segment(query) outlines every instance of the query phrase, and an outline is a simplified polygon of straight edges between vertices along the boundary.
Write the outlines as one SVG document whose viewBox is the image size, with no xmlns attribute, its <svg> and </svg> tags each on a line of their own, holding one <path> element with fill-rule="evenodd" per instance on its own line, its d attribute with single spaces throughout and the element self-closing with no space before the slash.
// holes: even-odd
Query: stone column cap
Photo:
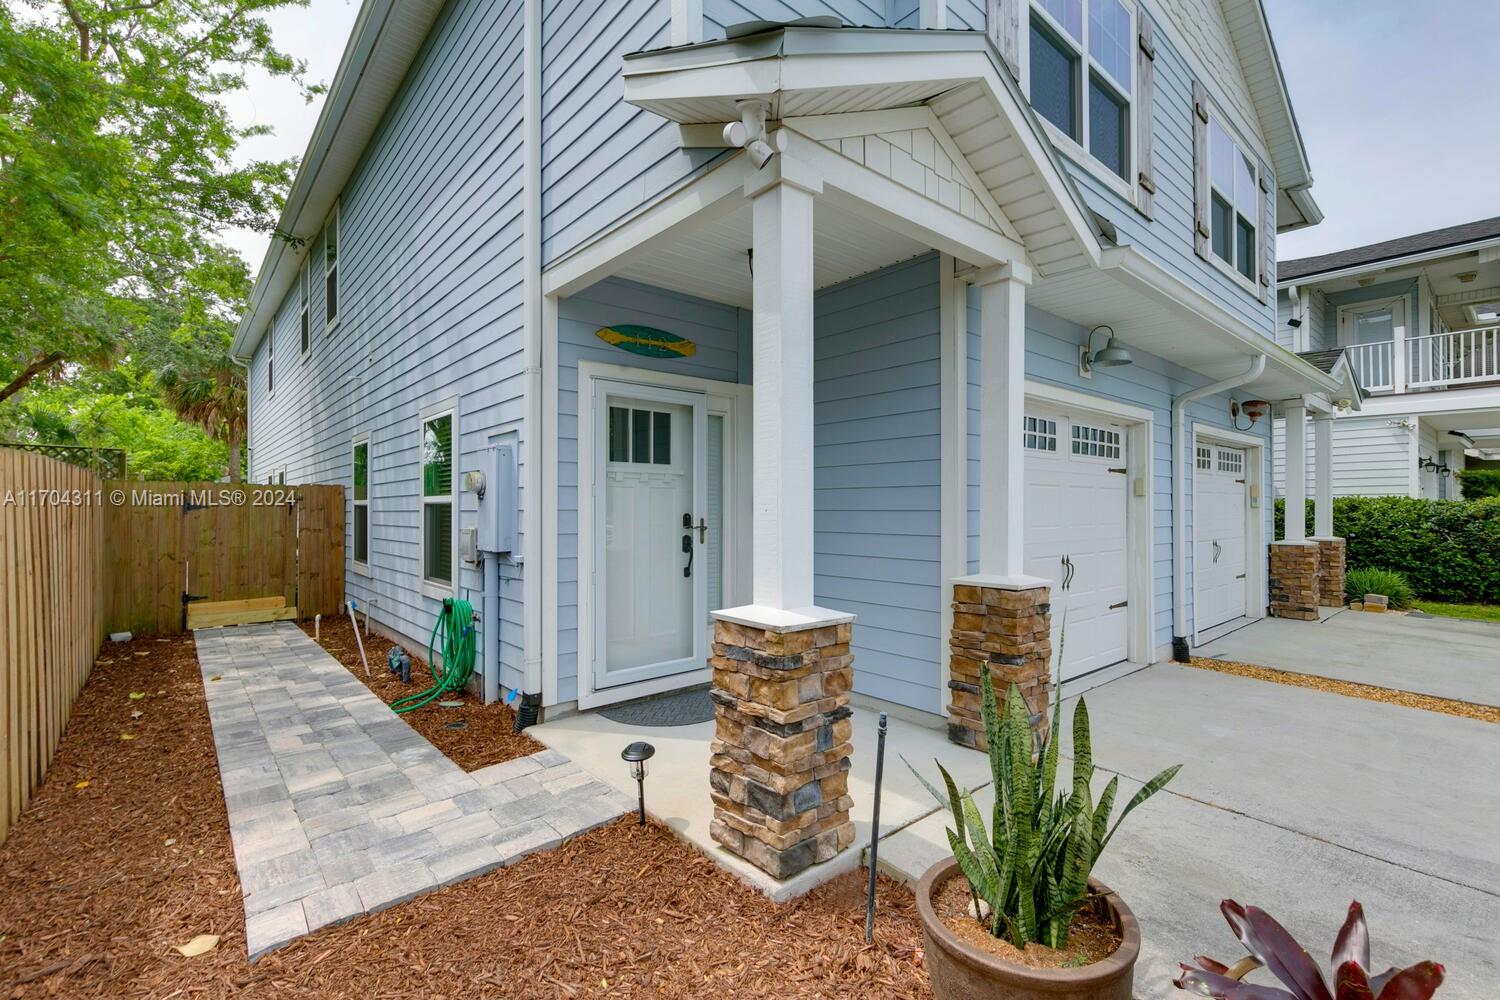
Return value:
<svg viewBox="0 0 1500 1000">
<path fill-rule="evenodd" d="M 953 580 L 953 585 L 971 586 L 995 589 L 1019 591 L 1051 586 L 1052 581 L 1046 578 L 1026 575 L 1002 575 L 981 573 L 958 577 Z"/>
<path fill-rule="evenodd" d="M 1273 546 L 1299 546 L 1304 547 L 1316 545 L 1316 539 L 1309 538 L 1298 540 L 1279 540 L 1269 543 Z"/>
<path fill-rule="evenodd" d="M 1345 536 L 1320 535 L 1308 536 L 1308 541 L 1345 541 Z"/>
<path fill-rule="evenodd" d="M 855 622 L 855 614 L 814 606 L 791 609 L 784 609 L 752 604 L 710 612 L 712 618 L 775 633 L 787 633 L 814 629 Z"/>
</svg>

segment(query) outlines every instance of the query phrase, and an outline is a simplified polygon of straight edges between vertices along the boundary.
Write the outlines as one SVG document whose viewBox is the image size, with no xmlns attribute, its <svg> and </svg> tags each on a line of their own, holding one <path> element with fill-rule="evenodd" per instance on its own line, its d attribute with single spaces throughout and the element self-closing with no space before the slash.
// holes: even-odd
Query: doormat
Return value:
<svg viewBox="0 0 1500 1000">
<path fill-rule="evenodd" d="M 664 727 L 685 726 L 711 721 L 714 717 L 714 706 L 707 687 L 607 707 L 599 710 L 599 714 L 612 721 L 628 725 L 648 727 Z"/>
</svg>

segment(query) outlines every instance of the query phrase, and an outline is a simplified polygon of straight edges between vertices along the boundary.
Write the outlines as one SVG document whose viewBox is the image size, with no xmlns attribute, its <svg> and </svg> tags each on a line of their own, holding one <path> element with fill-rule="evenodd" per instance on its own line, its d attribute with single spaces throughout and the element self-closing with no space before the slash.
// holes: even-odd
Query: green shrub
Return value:
<svg viewBox="0 0 1500 1000">
<path fill-rule="evenodd" d="M 1486 468 L 1462 470 L 1457 474 L 1464 500 L 1472 500 L 1500 496 L 1500 469 Z"/>
<path fill-rule="evenodd" d="M 1347 564 L 1352 567 L 1398 567 L 1417 597 L 1446 602 L 1500 604 L 1500 496 L 1471 501 L 1422 499 L 1402 497 L 1339 497 L 1334 500 L 1334 534 L 1347 540 Z M 1284 500 L 1276 500 L 1276 537 L 1283 537 Z M 1310 535 L 1313 505 L 1309 500 L 1306 515 Z"/>
<path fill-rule="evenodd" d="M 1348 570 L 1346 576 L 1346 596 L 1351 600 L 1362 600 L 1366 594 L 1382 595 L 1388 598 L 1388 605 L 1394 609 L 1404 609 L 1410 606 L 1413 596 L 1410 586 L 1404 575 L 1392 570 L 1368 567 Z"/>
</svg>

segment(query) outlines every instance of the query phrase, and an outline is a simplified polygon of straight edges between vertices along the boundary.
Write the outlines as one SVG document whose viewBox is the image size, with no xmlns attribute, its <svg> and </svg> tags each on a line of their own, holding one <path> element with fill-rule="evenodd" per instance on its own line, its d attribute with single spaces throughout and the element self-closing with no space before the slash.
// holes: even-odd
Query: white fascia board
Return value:
<svg viewBox="0 0 1500 1000">
<path fill-rule="evenodd" d="M 1423 416 L 1454 415 L 1500 408 L 1500 386 L 1487 386 L 1476 388 L 1374 396 L 1364 401 L 1362 412 L 1368 416 L 1414 414 Z"/>
<path fill-rule="evenodd" d="M 1116 270 L 1124 283 L 1178 311 L 1188 311 L 1203 321 L 1205 332 L 1220 341 L 1229 353 L 1245 356 L 1261 355 L 1288 374 L 1306 383 L 1309 391 L 1328 393 L 1339 391 L 1341 383 L 1222 308 L 1209 297 L 1152 261 L 1133 247 L 1107 248 L 1103 253 L 1102 268 Z"/>
<path fill-rule="evenodd" d="M 385 110 L 443 6 L 442 0 L 367 0 L 360 9 L 279 219 L 276 232 L 310 239 L 322 226 L 369 141 L 377 131 Z M 294 281 L 306 248 L 294 246 L 282 238 L 273 238 L 261 265 L 246 313 L 242 316 L 231 345 L 231 355 L 247 358 L 254 350 L 268 323 L 267 311 L 274 311 Z M 373 106 L 359 109 L 366 125 L 355 134 L 344 127 L 356 99 L 371 93 L 365 81 L 369 70 L 378 60 L 397 81 Z M 336 160 L 342 169 L 324 170 L 329 160 Z"/>
</svg>

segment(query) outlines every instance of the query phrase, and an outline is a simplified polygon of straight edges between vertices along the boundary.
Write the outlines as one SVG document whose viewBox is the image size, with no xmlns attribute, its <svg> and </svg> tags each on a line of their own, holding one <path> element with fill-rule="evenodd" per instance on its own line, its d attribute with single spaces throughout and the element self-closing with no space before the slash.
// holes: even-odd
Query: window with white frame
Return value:
<svg viewBox="0 0 1500 1000">
<path fill-rule="evenodd" d="M 339 205 L 336 203 L 326 228 L 324 245 L 325 311 L 325 326 L 330 332 L 338 321 L 338 273 Z"/>
<path fill-rule="evenodd" d="M 274 392 L 274 337 L 275 331 L 273 322 L 267 329 L 266 335 L 267 349 L 267 394 L 271 396 Z"/>
<path fill-rule="evenodd" d="M 1210 190 L 1210 245 L 1213 254 L 1251 283 L 1257 279 L 1259 196 L 1256 162 L 1227 130 L 1216 115 L 1211 115 L 1208 127 L 1208 175 Z"/>
<path fill-rule="evenodd" d="M 1055 452 L 1057 448 L 1057 432 L 1055 420 L 1029 415 L 1024 416 L 1023 445 L 1024 449 Z"/>
<path fill-rule="evenodd" d="M 310 347 L 309 306 L 309 270 L 308 262 L 305 258 L 298 278 L 300 306 L 300 347 L 302 354 L 306 355 Z"/>
<path fill-rule="evenodd" d="M 369 435 L 355 437 L 352 448 L 352 500 L 353 508 L 352 531 L 352 559 L 357 568 L 368 569 L 369 559 Z"/>
<path fill-rule="evenodd" d="M 1196 446 L 1196 468 L 1200 470 L 1212 470 L 1213 464 L 1212 449 L 1202 446 Z"/>
<path fill-rule="evenodd" d="M 422 424 L 421 458 L 422 478 L 422 576 L 424 582 L 449 587 L 453 581 L 453 525 L 454 521 L 453 466 L 453 413 L 446 412 L 425 418 Z"/>
<path fill-rule="evenodd" d="M 1218 453 L 1218 471 L 1238 475 L 1244 472 L 1244 453 L 1239 451 L 1220 449 Z"/>
<path fill-rule="evenodd" d="M 608 461 L 614 463 L 670 465 L 672 461 L 672 416 L 671 412 L 610 406 L 608 417 Z"/>
<path fill-rule="evenodd" d="M 1111 428 L 1092 426 L 1074 423 L 1071 429 L 1071 451 L 1074 455 L 1112 459 L 1119 459 L 1122 453 L 1120 432 Z"/>
<path fill-rule="evenodd" d="M 1127 181 L 1131 176 L 1131 109 L 1136 7 L 1125 0 L 1032 0 L 1028 30 L 1029 96 L 1034 110 L 1116 176 Z"/>
</svg>

